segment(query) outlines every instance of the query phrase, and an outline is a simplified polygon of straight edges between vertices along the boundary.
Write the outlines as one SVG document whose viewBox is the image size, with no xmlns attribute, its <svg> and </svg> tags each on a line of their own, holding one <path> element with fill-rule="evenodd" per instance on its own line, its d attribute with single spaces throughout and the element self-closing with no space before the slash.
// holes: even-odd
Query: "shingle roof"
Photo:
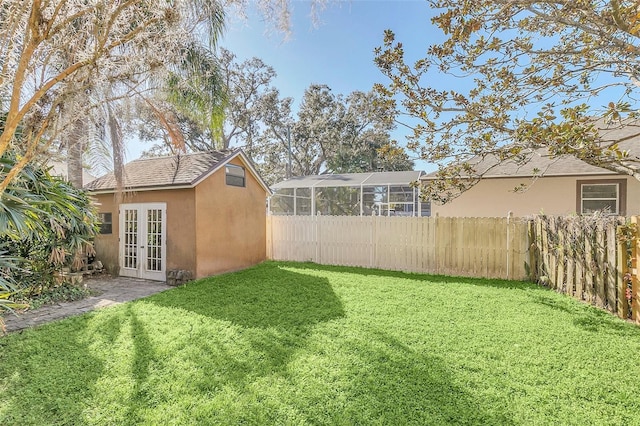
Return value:
<svg viewBox="0 0 640 426">
<path fill-rule="evenodd" d="M 208 174 L 239 152 L 239 150 L 231 152 L 225 152 L 213 151 L 179 155 L 180 156 L 161 157 L 146 159 L 138 159 L 126 164 L 124 168 L 124 186 L 128 189 L 158 187 L 193 185 L 202 177 Z M 85 185 L 85 189 L 92 191 L 111 190 L 116 187 L 115 173 L 109 173 Z"/>
<path fill-rule="evenodd" d="M 522 164 L 512 160 L 499 163 L 495 156 L 488 156 L 484 159 L 472 158 L 469 162 L 474 168 L 478 174 L 483 174 L 485 178 L 512 177 L 553 176 L 588 175 L 608 175 L 615 174 L 615 172 L 586 163 L 570 155 L 551 157 L 545 147 L 532 152 L 527 162 Z M 599 133 L 604 143 L 618 141 L 620 149 L 628 152 L 631 158 L 638 158 L 640 154 L 640 122 L 625 123 L 624 127 L 599 124 Z M 435 178 L 437 172 L 433 172 L 421 178 L 426 180 Z"/>
</svg>

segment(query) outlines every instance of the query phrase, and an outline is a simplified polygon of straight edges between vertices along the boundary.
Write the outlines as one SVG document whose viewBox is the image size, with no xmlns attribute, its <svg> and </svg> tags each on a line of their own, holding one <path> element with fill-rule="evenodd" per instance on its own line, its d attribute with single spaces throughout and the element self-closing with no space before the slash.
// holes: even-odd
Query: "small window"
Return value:
<svg viewBox="0 0 640 426">
<path fill-rule="evenodd" d="M 613 215 L 625 215 L 626 199 L 626 180 L 591 180 L 589 181 L 578 181 L 578 186 L 577 190 L 578 194 L 578 211 L 582 214 L 591 214 L 597 212 L 602 212 Z"/>
<path fill-rule="evenodd" d="M 98 217 L 100 225 L 100 228 L 99 233 L 102 234 L 111 234 L 112 232 L 112 213 L 99 213 Z"/>
<path fill-rule="evenodd" d="M 245 187 L 245 170 L 243 167 L 230 164 L 225 165 L 226 180 L 226 184 L 232 186 Z"/>
</svg>

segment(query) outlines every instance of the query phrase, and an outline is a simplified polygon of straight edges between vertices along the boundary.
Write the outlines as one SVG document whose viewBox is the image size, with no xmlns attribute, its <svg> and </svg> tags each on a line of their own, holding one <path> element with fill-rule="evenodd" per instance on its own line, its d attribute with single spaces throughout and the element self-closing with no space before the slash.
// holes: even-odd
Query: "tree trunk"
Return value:
<svg viewBox="0 0 640 426">
<path fill-rule="evenodd" d="M 72 185 L 77 188 L 83 188 L 83 163 L 84 141 L 85 132 L 84 123 L 82 120 L 77 120 L 73 123 L 73 127 L 67 142 L 67 178 Z"/>
</svg>

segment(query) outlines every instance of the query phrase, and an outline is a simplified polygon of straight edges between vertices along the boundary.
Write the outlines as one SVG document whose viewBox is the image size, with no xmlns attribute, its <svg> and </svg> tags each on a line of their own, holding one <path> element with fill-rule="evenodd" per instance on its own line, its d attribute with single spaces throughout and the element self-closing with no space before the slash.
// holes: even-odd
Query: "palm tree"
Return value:
<svg viewBox="0 0 640 426">
<path fill-rule="evenodd" d="M 197 44 L 212 48 L 222 30 L 224 15 L 222 5 L 216 0 L 133 0 L 125 2 L 72 0 L 44 1 L 3 0 L 0 9 L 0 108 L 7 112 L 6 126 L 0 134 L 0 155 L 13 149 L 20 153 L 20 159 L 6 175 L 0 176 L 0 193 L 4 191 L 24 166 L 58 140 L 81 140 L 87 133 L 82 125 L 104 102 L 113 102 L 142 93 L 149 99 L 156 98 L 150 94 L 165 88 L 153 83 L 161 81 L 184 62 L 190 45 Z M 111 88 L 112 97 L 97 103 L 88 102 L 90 96 L 98 97 L 107 92 L 105 88 Z M 25 126 L 25 136 L 17 146 L 14 135 L 19 125 Z M 103 123 L 114 122 L 106 118 Z"/>
<path fill-rule="evenodd" d="M 201 36 L 197 39 L 184 40 L 176 61 L 166 63 L 166 77 L 154 80 L 153 75 L 137 76 L 137 82 L 129 81 L 124 84 L 113 84 L 108 87 L 90 87 L 79 97 L 87 99 L 95 106 L 90 112 L 89 120 L 82 116 L 73 122 L 66 142 L 68 179 L 76 187 L 83 187 L 84 155 L 89 152 L 92 163 L 104 163 L 102 155 L 109 155 L 116 178 L 118 194 L 123 188 L 124 141 L 118 111 L 131 107 L 132 99 L 138 100 L 134 105 L 143 106 L 152 110 L 158 123 L 164 128 L 173 144 L 181 148 L 184 146 L 184 138 L 175 122 L 176 112 L 187 116 L 201 127 L 215 132 L 221 126 L 224 95 L 215 58 L 211 50 L 215 45 L 224 25 L 223 7 L 217 1 L 191 0 L 189 9 L 185 12 L 184 19 L 197 27 Z M 80 80 L 74 79 L 68 84 L 85 85 L 89 79 L 78 74 Z M 91 42 L 91 38 L 82 38 L 76 42 Z M 85 25 L 80 19 L 75 25 Z"/>
</svg>

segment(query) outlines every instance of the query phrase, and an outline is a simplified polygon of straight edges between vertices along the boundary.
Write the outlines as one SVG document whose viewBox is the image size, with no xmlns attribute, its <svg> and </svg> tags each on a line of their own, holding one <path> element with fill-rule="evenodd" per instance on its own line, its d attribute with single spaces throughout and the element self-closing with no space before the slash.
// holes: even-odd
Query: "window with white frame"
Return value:
<svg viewBox="0 0 640 426">
<path fill-rule="evenodd" d="M 244 187 L 245 185 L 245 169 L 240 166 L 229 164 L 228 163 L 225 167 L 226 180 L 226 184 L 231 186 Z"/>
<path fill-rule="evenodd" d="M 607 214 L 618 215 L 625 215 L 626 191 L 626 180 L 592 180 L 590 181 L 578 181 L 578 209 L 581 214 L 591 214 L 597 212 L 603 212 Z"/>
</svg>

